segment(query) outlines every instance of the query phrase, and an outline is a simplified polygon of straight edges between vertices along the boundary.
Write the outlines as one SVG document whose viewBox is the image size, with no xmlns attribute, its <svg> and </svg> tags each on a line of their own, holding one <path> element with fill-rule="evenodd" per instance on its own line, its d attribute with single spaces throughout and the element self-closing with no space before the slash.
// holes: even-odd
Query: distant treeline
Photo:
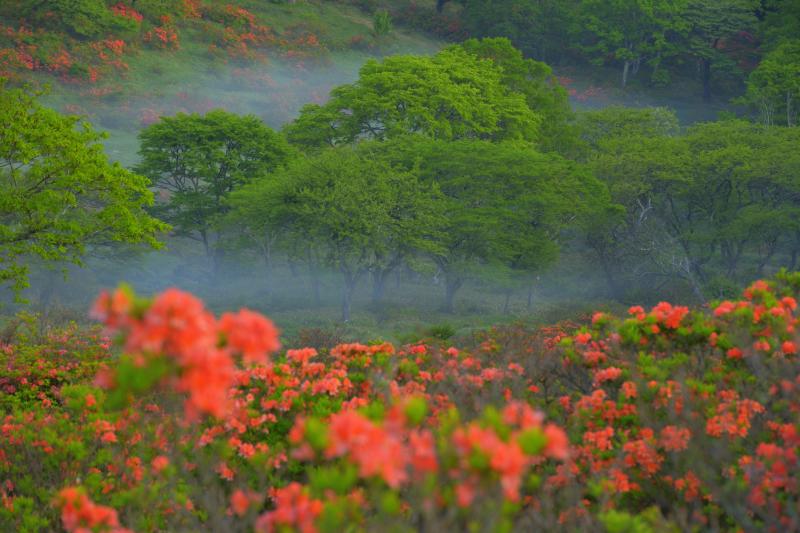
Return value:
<svg viewBox="0 0 800 533">
<path fill-rule="evenodd" d="M 277 257 L 288 259 L 294 269 L 303 264 L 312 280 L 331 267 L 342 275 L 342 319 L 349 320 L 353 295 L 360 283 L 371 282 L 373 303 L 380 308 L 389 276 L 399 269 L 429 273 L 444 281 L 443 308 L 452 312 L 459 289 L 478 280 L 508 295 L 525 290 L 565 255 L 605 281 L 606 295 L 617 300 L 693 297 L 698 301 L 734 292 L 741 283 L 784 266 L 797 269 L 800 250 L 800 129 L 795 126 L 794 79 L 782 71 L 800 63 L 796 49 L 775 21 L 775 9 L 786 9 L 781 21 L 791 23 L 792 3 L 762 8 L 763 43 L 775 45 L 750 77 L 750 93 L 764 98 L 760 122 L 729 118 L 682 129 L 670 109 L 610 107 L 602 110 L 573 112 L 566 92 L 546 64 L 526 57 L 505 38 L 472 39 L 446 48 L 434 56 L 393 56 L 365 63 L 356 82 L 335 88 L 326 104 L 309 104 L 279 133 L 258 118 L 221 111 L 164 117 L 140 132 L 141 163 L 130 171 L 108 164 L 90 128 L 74 131 L 76 121 L 40 107 L 28 91 L 3 89 L 0 116 L 11 127 L 0 134 L 0 280 L 22 289 L 27 281 L 26 262 L 32 255 L 49 262 L 79 261 L 87 249 L 141 241 L 157 247 L 156 237 L 166 232 L 201 242 L 211 272 L 223 268 L 227 257 L 243 254 L 262 258 L 266 280 L 272 277 Z M 651 57 L 635 46 L 626 62 Z M 606 8 L 630 3 L 598 2 L 594 15 Z M 591 2 L 553 2 L 551 6 L 588 6 Z M 478 8 L 466 1 L 463 16 Z M 610 14 L 602 19 L 610 29 L 615 19 Z M 594 26 L 577 17 L 586 32 Z"/>
<path fill-rule="evenodd" d="M 619 68 L 620 83 L 623 87 L 633 80 L 647 87 L 675 86 L 675 90 L 687 90 L 679 81 L 688 78 L 697 79 L 704 98 L 740 96 L 747 92 L 744 100 L 768 122 L 791 123 L 796 120 L 797 108 L 800 25 L 800 3 L 793 0 L 510 0 L 439 0 L 435 2 L 363 0 L 349 1 L 367 10 L 388 9 L 401 23 L 457 40 L 467 37 L 506 37 L 527 56 L 555 66 L 602 65 Z"/>
</svg>

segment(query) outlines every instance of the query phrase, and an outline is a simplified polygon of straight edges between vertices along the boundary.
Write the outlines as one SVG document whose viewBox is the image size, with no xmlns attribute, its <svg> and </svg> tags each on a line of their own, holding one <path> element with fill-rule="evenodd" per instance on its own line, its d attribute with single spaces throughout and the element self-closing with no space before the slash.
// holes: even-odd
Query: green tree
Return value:
<svg viewBox="0 0 800 533">
<path fill-rule="evenodd" d="M 104 0 L 6 0 L 0 10 L 0 14 L 17 19 L 23 19 L 35 26 L 54 30 L 63 31 L 76 38 L 86 40 L 126 32 L 130 32 L 136 29 L 136 23 L 132 20 L 114 15 Z"/>
<path fill-rule="evenodd" d="M 478 57 L 492 60 L 502 71 L 501 81 L 509 90 L 524 95 L 529 108 L 542 117 L 541 130 L 541 145 L 544 150 L 565 153 L 573 151 L 575 147 L 577 130 L 573 123 L 573 115 L 566 90 L 559 83 L 549 66 L 542 62 L 524 58 L 521 52 L 512 46 L 511 41 L 505 38 L 488 38 L 480 40 L 471 39 L 459 44 L 455 45 Z"/>
<path fill-rule="evenodd" d="M 687 39 L 685 46 L 689 55 L 699 62 L 703 88 L 703 96 L 707 101 L 712 95 L 712 85 L 714 73 L 724 71 L 735 72 L 739 69 L 726 52 L 726 45 L 740 33 L 753 31 L 757 23 L 756 14 L 759 0 L 718 0 L 711 2 L 704 0 L 691 0 L 684 15 L 688 28 Z"/>
<path fill-rule="evenodd" d="M 158 248 L 157 235 L 169 227 L 149 215 L 144 210 L 153 203 L 153 196 L 147 187 L 147 179 L 109 162 L 100 143 L 102 136 L 76 117 L 63 115 L 41 106 L 36 99 L 38 95 L 24 89 L 9 89 L 0 83 L 0 121 L 4 126 L 0 132 L 0 268 L 0 284 L 10 284 L 16 295 L 28 285 L 28 260 L 35 257 L 50 263 L 66 261 L 79 264 L 87 249 L 111 243 L 143 243 Z"/>
<path fill-rule="evenodd" d="M 682 32 L 685 22 L 682 16 L 686 8 L 687 0 L 582 0 L 580 4 L 579 17 L 580 22 L 578 36 L 582 42 L 581 48 L 592 57 L 593 62 L 601 64 L 611 59 L 622 66 L 622 87 L 626 87 L 630 74 L 636 74 L 644 61 L 649 61 L 655 69 L 662 61 L 675 52 L 673 45 L 674 36 Z"/>
<path fill-rule="evenodd" d="M 578 130 L 581 140 L 589 150 L 596 150 L 602 141 L 622 136 L 639 137 L 669 136 L 678 134 L 680 129 L 679 122 L 674 112 L 668 108 L 656 107 L 637 108 L 621 106 L 609 106 L 602 109 L 578 112 L 577 117 Z"/>
<path fill-rule="evenodd" d="M 756 69 L 750 75 L 747 82 L 747 92 L 743 100 L 757 109 L 762 123 L 766 125 L 781 124 L 789 126 L 796 125 L 799 108 L 800 92 L 800 40 L 787 40 L 779 45 L 776 49 L 767 54 Z"/>
<path fill-rule="evenodd" d="M 763 39 L 766 49 L 772 50 L 785 40 L 796 39 L 800 32 L 800 4 L 794 0 L 761 0 L 761 6 L 757 13 L 760 22 L 759 29 L 759 36 Z"/>
<path fill-rule="evenodd" d="M 606 182 L 614 200 L 626 207 L 626 217 L 605 240 L 593 244 L 601 267 L 610 262 L 630 285 L 653 285 L 654 281 L 662 283 L 675 279 L 683 280 L 700 301 L 713 280 L 721 276 L 736 281 L 762 273 L 767 265 L 789 264 L 797 258 L 798 203 L 800 190 L 796 175 L 800 167 L 800 159 L 791 148 L 800 138 L 797 128 L 765 128 L 742 121 L 725 121 L 695 125 L 682 136 L 621 136 L 603 141 L 591 164 L 597 175 Z"/>
<path fill-rule="evenodd" d="M 394 56 L 385 58 L 382 62 L 370 60 L 360 70 L 359 78 L 355 83 L 339 86 L 331 91 L 331 99 L 324 105 L 311 104 L 304 106 L 298 118 L 285 128 L 289 141 L 309 147 L 334 146 L 367 138 L 381 140 L 410 133 L 419 133 L 438 139 L 460 139 L 467 138 L 536 140 L 539 136 L 538 129 L 540 117 L 529 108 L 523 95 L 512 91 L 502 83 L 503 72 L 491 61 L 479 58 L 459 48 L 448 48 L 431 57 L 415 56 Z"/>
<path fill-rule="evenodd" d="M 353 295 L 360 281 L 371 274 L 373 282 L 373 301 L 380 305 L 387 276 L 412 254 L 420 252 L 438 253 L 437 237 L 442 221 L 440 202 L 442 198 L 435 185 L 421 183 L 414 173 L 394 168 L 373 156 L 371 144 L 356 148 L 346 147 L 325 150 L 316 155 L 299 159 L 287 168 L 250 184 L 230 197 L 234 209 L 230 215 L 238 221 L 250 218 L 246 225 L 259 232 L 261 241 L 272 239 L 277 235 L 284 235 L 288 244 L 303 243 L 303 250 L 312 261 L 320 257 L 325 265 L 335 268 L 342 276 L 343 282 L 341 315 L 344 322 L 350 319 Z"/>
<path fill-rule="evenodd" d="M 156 212 L 174 227 L 176 234 L 200 241 L 216 270 L 219 266 L 223 249 L 219 244 L 219 233 L 216 223 L 229 208 L 225 200 L 231 192 L 257 177 L 263 176 L 283 165 L 292 157 L 293 151 L 281 135 L 273 131 L 254 115 L 241 116 L 221 110 L 214 110 L 204 115 L 180 113 L 173 117 L 164 117 L 141 132 L 139 136 L 141 161 L 136 170 L 149 178 L 160 194 Z"/>
<path fill-rule="evenodd" d="M 226 202 L 230 209 L 222 219 L 220 224 L 222 228 L 234 230 L 243 238 L 245 247 L 256 250 L 264 263 L 267 292 L 271 298 L 273 287 L 273 273 L 276 252 L 283 238 L 287 237 L 290 227 L 289 205 L 286 198 L 291 186 L 288 173 L 278 171 L 251 181 L 240 188 L 231 192 Z"/>
<path fill-rule="evenodd" d="M 442 252 L 432 256 L 444 280 L 445 295 L 443 309 L 449 312 L 453 311 L 455 296 L 467 280 L 481 277 L 481 270 L 487 268 L 496 271 L 510 269 L 532 276 L 555 259 L 557 246 L 564 228 L 572 225 L 594 206 L 608 199 L 604 186 L 579 165 L 554 154 L 541 154 L 525 144 L 517 142 L 494 143 L 477 140 L 465 140 L 454 142 L 431 140 L 416 136 L 395 141 L 385 146 L 382 156 L 397 165 L 416 165 L 423 180 L 438 184 L 446 198 L 443 209 L 447 225 L 441 235 Z"/>
</svg>

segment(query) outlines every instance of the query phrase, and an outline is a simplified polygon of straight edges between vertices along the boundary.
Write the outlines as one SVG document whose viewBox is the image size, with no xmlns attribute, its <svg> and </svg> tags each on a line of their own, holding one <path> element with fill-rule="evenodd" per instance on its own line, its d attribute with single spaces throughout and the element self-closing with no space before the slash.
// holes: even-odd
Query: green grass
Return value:
<svg viewBox="0 0 800 533">
<path fill-rule="evenodd" d="M 372 20 L 354 7 L 317 1 L 286 5 L 246 0 L 239 3 L 280 34 L 296 30 L 315 33 L 324 47 L 318 55 L 297 60 L 286 60 L 279 49 L 263 49 L 263 61 L 223 61 L 209 52 L 207 40 L 198 27 L 181 28 L 181 46 L 179 50 L 163 51 L 143 47 L 124 57 L 130 68 L 124 75 L 110 76 L 100 82 L 97 88 L 113 88 L 114 92 L 103 97 L 92 96 L 88 85 L 62 84 L 47 74 L 35 73 L 30 79 L 38 84 L 51 84 L 51 90 L 44 103 L 61 111 L 76 110 L 109 136 L 105 143 L 111 157 L 129 167 L 137 161 L 138 142 L 135 137 L 144 125 L 142 119 L 147 113 L 170 115 L 179 111 L 202 112 L 212 107 L 221 107 L 237 113 L 255 113 L 276 129 L 291 120 L 303 104 L 324 99 L 333 86 L 354 81 L 360 67 L 368 58 L 401 53 L 430 54 L 441 48 L 443 43 L 422 35 L 399 30 L 378 41 L 371 36 Z M 364 47 L 352 47 L 349 40 L 357 36 L 363 37 Z"/>
<path fill-rule="evenodd" d="M 504 296 L 490 283 L 470 282 L 457 294 L 455 314 L 441 311 L 444 287 L 432 284 L 430 274 L 414 280 L 404 275 L 399 286 L 393 278 L 387 285 L 384 305 L 377 311 L 370 303 L 371 289 L 367 278 L 362 281 L 355 294 L 351 320 L 345 324 L 340 320 L 341 275 L 333 271 L 321 275 L 321 299 L 318 304 L 314 299 L 309 278 L 302 265 L 298 265 L 297 275 L 292 275 L 287 263 L 281 262 L 275 273 L 273 294 L 269 299 L 262 263 L 255 257 L 242 256 L 228 266 L 220 277 L 211 277 L 207 260 L 191 242 L 171 241 L 169 253 L 155 252 L 143 257 L 132 256 L 114 261 L 90 259 L 85 268 L 71 267 L 66 281 L 58 272 L 37 271 L 32 281 L 33 289 L 27 291 L 32 310 L 46 313 L 57 323 L 72 319 L 85 320 L 91 303 L 101 289 L 116 286 L 121 282 L 129 282 L 139 294 L 150 295 L 173 285 L 196 294 L 216 313 L 247 307 L 262 312 L 274 320 L 282 331 L 286 346 L 298 346 L 302 333 L 314 329 L 343 341 L 386 340 L 397 343 L 406 343 L 452 330 L 454 343 L 470 340 L 475 332 L 495 325 L 521 323 L 529 326 L 550 324 L 580 316 L 588 316 L 593 309 L 623 310 L 620 306 L 606 303 L 598 280 L 589 272 L 577 273 L 565 263 L 537 282 L 531 311 L 526 308 L 527 291 L 523 286 L 513 295 L 509 314 L 503 314 Z M 7 305 L 0 313 L 11 314 L 16 308 Z"/>
</svg>

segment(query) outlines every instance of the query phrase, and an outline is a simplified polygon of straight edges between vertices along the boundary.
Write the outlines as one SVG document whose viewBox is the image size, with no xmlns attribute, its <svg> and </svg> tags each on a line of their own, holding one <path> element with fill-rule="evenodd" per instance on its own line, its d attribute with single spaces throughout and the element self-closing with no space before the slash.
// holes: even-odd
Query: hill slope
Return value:
<svg viewBox="0 0 800 533">
<path fill-rule="evenodd" d="M 395 30 L 384 36 L 375 35 L 372 20 L 355 7 L 329 2 L 313 1 L 291 4 L 239 0 L 229 3 L 201 3 L 195 0 L 176 2 L 152 2 L 118 3 L 109 7 L 110 19 L 84 27 L 65 14 L 55 23 L 59 2 L 51 4 L 42 19 L 21 18 L 33 9 L 24 5 L 0 7 L 0 76 L 16 82 L 51 86 L 46 102 L 59 110 L 82 115 L 111 134 L 107 143 L 111 156 L 126 165 L 135 162 L 138 146 L 134 136 L 142 127 L 174 112 L 202 112 L 218 107 L 241 113 L 255 113 L 275 128 L 294 117 L 302 104 L 322 101 L 333 86 L 354 80 L 360 67 L 368 58 L 399 53 L 432 53 L 443 44 L 424 35 Z M 79 4 L 95 4 L 87 0 Z"/>
</svg>

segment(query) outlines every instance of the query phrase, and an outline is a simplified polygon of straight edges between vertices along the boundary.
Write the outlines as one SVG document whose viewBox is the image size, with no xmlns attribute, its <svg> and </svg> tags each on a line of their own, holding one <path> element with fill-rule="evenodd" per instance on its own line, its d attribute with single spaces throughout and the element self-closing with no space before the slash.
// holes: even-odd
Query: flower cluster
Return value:
<svg viewBox="0 0 800 533">
<path fill-rule="evenodd" d="M 118 16 L 129 19 L 133 20 L 137 23 L 141 23 L 144 17 L 137 11 L 132 7 L 127 5 L 122 2 L 119 2 L 110 8 L 113 13 Z"/>
<path fill-rule="evenodd" d="M 244 309 L 236 313 L 225 313 L 218 322 L 204 307 L 201 301 L 189 294 L 175 289 L 170 289 L 159 295 L 151 302 L 137 301 L 129 291 L 123 288 L 110 293 L 104 292 L 93 307 L 92 315 L 106 325 L 112 333 L 122 333 L 126 336 L 125 349 L 133 358 L 136 367 L 143 367 L 167 355 L 178 368 L 177 390 L 187 394 L 187 414 L 206 413 L 222 418 L 230 407 L 228 393 L 234 381 L 235 356 L 240 356 L 246 364 L 267 363 L 269 355 L 279 349 L 278 332 L 272 322 L 260 315 Z"/>
<path fill-rule="evenodd" d="M 781 274 L 774 280 L 751 285 L 741 300 L 720 302 L 698 310 L 662 303 L 650 309 L 632 307 L 624 318 L 598 312 L 582 324 L 566 323 L 531 331 L 519 326 L 493 328 L 458 348 L 431 339 L 405 346 L 351 343 L 326 348 L 281 349 L 274 324 L 254 311 L 242 310 L 215 317 L 192 295 L 173 289 L 144 300 L 123 289 L 101 294 L 92 311 L 115 340 L 74 326 L 39 337 L 28 335 L 0 346 L 9 368 L 0 379 L 4 412 L 0 432 L 0 529 L 53 529 L 122 531 L 121 521 L 140 530 L 202 530 L 218 526 L 259 531 L 333 531 L 424 526 L 435 530 L 504 529 L 627 530 L 675 530 L 688 524 L 734 530 L 798 530 L 800 431 L 800 360 L 795 353 L 800 275 Z M 185 409 L 176 409 L 175 399 L 185 399 Z"/>
<path fill-rule="evenodd" d="M 114 509 L 93 503 L 82 490 L 76 487 L 68 487 L 59 492 L 56 503 L 61 510 L 61 518 L 64 529 L 70 533 L 80 533 L 88 531 L 103 531 L 111 533 L 127 533 L 131 531 L 121 527 L 117 513 Z"/>
</svg>

